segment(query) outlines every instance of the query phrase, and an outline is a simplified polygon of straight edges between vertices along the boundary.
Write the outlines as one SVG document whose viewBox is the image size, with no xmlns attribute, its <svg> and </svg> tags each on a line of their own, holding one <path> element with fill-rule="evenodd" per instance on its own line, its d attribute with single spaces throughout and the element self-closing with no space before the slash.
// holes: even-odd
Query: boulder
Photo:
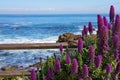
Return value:
<svg viewBox="0 0 120 80">
<path fill-rule="evenodd" d="M 57 42 L 76 42 L 77 41 L 80 36 L 81 38 L 81 35 L 76 35 L 72 33 L 65 33 L 61 35 L 60 35 Z"/>
</svg>

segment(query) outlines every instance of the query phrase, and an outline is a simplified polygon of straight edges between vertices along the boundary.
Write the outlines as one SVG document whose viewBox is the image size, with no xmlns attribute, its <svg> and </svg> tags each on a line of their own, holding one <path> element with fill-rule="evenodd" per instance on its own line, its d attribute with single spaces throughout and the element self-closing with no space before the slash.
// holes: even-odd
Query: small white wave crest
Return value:
<svg viewBox="0 0 120 80">
<path fill-rule="evenodd" d="M 41 39 L 31 39 L 23 37 L 18 37 L 14 39 L 10 38 L 8 38 L 6 39 L 7 38 L 1 39 L 0 40 L 0 44 L 3 43 L 9 44 L 10 43 L 53 43 L 57 41 L 58 37 L 59 36 L 54 36 L 50 37 Z"/>
</svg>

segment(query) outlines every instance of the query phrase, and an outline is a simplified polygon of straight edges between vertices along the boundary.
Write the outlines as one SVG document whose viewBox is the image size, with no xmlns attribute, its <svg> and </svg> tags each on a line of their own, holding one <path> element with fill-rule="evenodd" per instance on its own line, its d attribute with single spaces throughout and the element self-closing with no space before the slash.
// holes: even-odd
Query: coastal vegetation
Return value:
<svg viewBox="0 0 120 80">
<path fill-rule="evenodd" d="M 120 16 L 115 14 L 114 7 L 115 6 L 110 6 L 109 21 L 105 16 L 101 16 L 99 13 L 97 16 L 98 28 L 97 33 L 95 36 L 93 33 L 94 29 L 91 22 L 88 23 L 88 26 L 84 26 L 83 30 L 82 31 L 82 36 L 78 38 L 77 49 L 63 48 L 62 43 L 59 48 L 61 55 L 59 58 L 55 53 L 52 57 L 47 57 L 47 60 L 45 61 L 42 60 L 42 57 L 40 57 L 40 61 L 39 64 L 40 66 L 37 70 L 33 69 L 31 71 L 31 76 L 26 78 L 25 76 L 24 78 L 24 73 L 22 79 L 25 80 L 119 80 L 120 78 L 120 36 Z M 19 78 L 6 78 L 3 80 L 16 80 Z"/>
<path fill-rule="evenodd" d="M 31 71 L 31 80 L 72 80 L 119 80 L 120 78 L 120 74 L 119 76 L 120 70 L 120 62 L 119 57 L 120 47 L 119 49 L 120 43 L 120 17 L 119 15 L 115 15 L 114 7 L 112 5 L 110 8 L 109 20 L 110 18 L 109 23 L 105 16 L 101 16 L 100 14 L 97 15 L 98 29 L 96 36 L 92 35 L 94 30 L 91 22 L 89 22 L 88 27 L 84 25 L 84 29 L 82 31 L 82 38 L 81 36 L 78 40 L 78 49 L 75 50 L 71 52 L 70 49 L 66 48 L 64 51 L 62 46 L 61 44 L 59 50 L 60 48 L 61 57 L 57 57 L 54 53 L 54 56 L 50 58 L 48 56 L 47 59 L 44 63 L 42 60 L 42 58 L 40 58 L 40 65 L 41 65 L 40 70 L 39 72 L 39 68 L 36 72 L 33 68 Z"/>
</svg>

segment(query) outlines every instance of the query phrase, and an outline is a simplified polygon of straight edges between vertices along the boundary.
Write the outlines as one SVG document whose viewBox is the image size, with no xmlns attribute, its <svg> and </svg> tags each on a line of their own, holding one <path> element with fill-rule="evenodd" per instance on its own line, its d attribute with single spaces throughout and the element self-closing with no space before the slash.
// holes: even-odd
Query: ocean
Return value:
<svg viewBox="0 0 120 80">
<path fill-rule="evenodd" d="M 1 14 L 0 17 L 0 44 L 5 43 L 7 44 L 12 43 L 52 43 L 57 41 L 59 36 L 60 35 L 64 33 L 69 32 L 76 34 L 81 34 L 81 30 L 82 30 L 84 25 L 88 25 L 88 22 L 92 22 L 94 28 L 97 29 L 97 14 L 46 14 L 34 15 L 36 14 L 30 15 L 25 15 L 5 14 Z M 11 65 L 15 65 L 22 66 L 26 67 L 39 61 L 39 57 L 43 57 L 44 61 L 46 58 L 46 56 L 52 56 L 54 52 L 55 53 L 59 54 L 59 49 L 41 49 L 37 50 L 0 50 L 0 68 L 6 66 Z M 102 15 L 105 16 L 108 18 L 108 15 L 106 14 Z"/>
</svg>

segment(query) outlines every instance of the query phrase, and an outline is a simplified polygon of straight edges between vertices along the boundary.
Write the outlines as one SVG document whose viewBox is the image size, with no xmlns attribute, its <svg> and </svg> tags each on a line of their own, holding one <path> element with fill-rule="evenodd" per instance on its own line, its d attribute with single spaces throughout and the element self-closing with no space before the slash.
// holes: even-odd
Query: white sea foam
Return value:
<svg viewBox="0 0 120 80">
<path fill-rule="evenodd" d="M 78 26 L 78 29 L 82 31 L 84 27 L 85 26 Z"/>
<path fill-rule="evenodd" d="M 25 26 L 31 25 L 33 23 L 31 22 L 15 22 L 14 25 Z"/>
<path fill-rule="evenodd" d="M 2 25 L 4 26 L 9 26 L 11 25 L 6 23 L 4 24 Z"/>
<path fill-rule="evenodd" d="M 41 49 L 39 50 L 6 50 L 1 53 L 0 60 L 0 64 L 3 64 L 1 65 L 0 66 L 0 68 L 4 66 L 12 65 L 16 65 L 21 66 L 28 67 L 28 66 L 33 64 L 39 62 L 39 58 L 42 57 L 44 61 L 46 59 L 46 55 L 47 56 L 51 57 L 53 54 L 54 53 L 56 53 L 60 51 L 57 49 L 47 49 L 45 50 Z M 3 55 L 5 54 L 11 54 L 9 55 Z"/>
<path fill-rule="evenodd" d="M 4 39 L 0 39 L 0 43 L 53 43 L 57 41 L 58 37 L 59 36 L 54 36 L 50 37 L 41 39 L 31 39 L 23 37 L 16 37 L 15 39 L 9 38 L 5 39 L 4 37 Z"/>
</svg>

